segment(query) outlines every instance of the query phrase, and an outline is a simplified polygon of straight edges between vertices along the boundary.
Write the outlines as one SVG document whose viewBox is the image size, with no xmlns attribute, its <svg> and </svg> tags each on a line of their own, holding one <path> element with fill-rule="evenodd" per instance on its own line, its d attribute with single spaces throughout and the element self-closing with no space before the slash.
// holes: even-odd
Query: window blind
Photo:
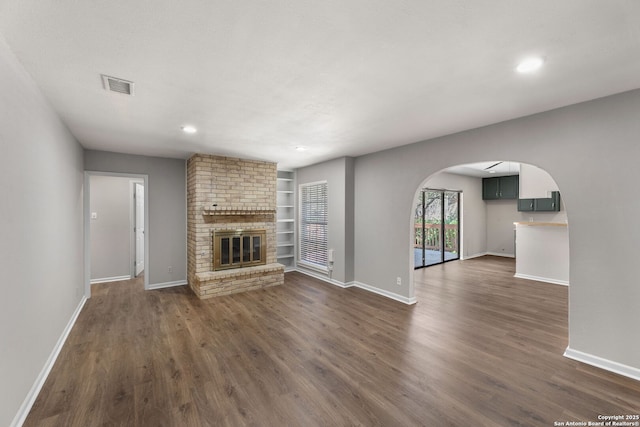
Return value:
<svg viewBox="0 0 640 427">
<path fill-rule="evenodd" d="M 299 244 L 299 261 L 326 269 L 327 265 L 328 231 L 327 181 L 318 183 L 304 184 L 300 186 L 300 221 Z"/>
</svg>

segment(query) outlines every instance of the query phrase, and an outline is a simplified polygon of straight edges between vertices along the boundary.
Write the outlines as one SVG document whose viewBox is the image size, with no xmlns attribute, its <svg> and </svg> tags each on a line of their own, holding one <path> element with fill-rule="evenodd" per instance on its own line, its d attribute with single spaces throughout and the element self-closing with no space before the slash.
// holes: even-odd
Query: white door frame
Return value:
<svg viewBox="0 0 640 427">
<path fill-rule="evenodd" d="M 130 246 L 131 256 L 130 265 L 131 277 L 134 278 L 138 276 L 137 267 L 137 260 L 138 256 L 137 252 L 138 248 L 136 232 L 137 228 L 137 219 L 138 221 L 137 212 L 138 208 L 137 201 L 138 203 L 136 185 L 141 185 L 143 188 L 143 199 L 146 192 L 144 185 L 144 181 L 135 179 L 130 181 Z M 143 249 L 143 255 L 145 250 L 144 241 L 141 245 Z M 143 201 L 143 216 L 146 209 L 144 205 L 144 198 Z M 146 266 L 143 258 L 142 260 L 143 270 Z M 143 233 L 146 233 L 146 224 L 143 228 Z M 142 219 L 144 223 L 144 216 Z"/>
<path fill-rule="evenodd" d="M 122 177 L 136 179 L 140 179 L 144 181 L 145 193 L 144 199 L 145 209 L 144 213 L 145 229 L 144 242 L 145 248 L 144 261 L 145 265 L 144 284 L 144 289 L 149 290 L 149 278 L 150 274 L 149 263 L 149 236 L 150 232 L 149 223 L 148 174 L 132 174 L 93 171 L 84 171 L 83 197 L 84 239 L 84 270 L 85 298 L 91 298 L 91 286 L 90 281 L 91 273 L 90 269 L 91 263 L 91 246 L 90 231 L 91 227 L 90 210 L 90 176 L 105 176 Z"/>
</svg>

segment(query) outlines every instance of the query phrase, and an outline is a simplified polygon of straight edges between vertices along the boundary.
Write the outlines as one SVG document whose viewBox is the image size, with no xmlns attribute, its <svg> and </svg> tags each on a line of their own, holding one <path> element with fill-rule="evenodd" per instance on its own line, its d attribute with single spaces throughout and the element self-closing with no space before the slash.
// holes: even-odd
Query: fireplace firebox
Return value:
<svg viewBox="0 0 640 427">
<path fill-rule="evenodd" d="M 240 268 L 266 264 L 266 230 L 261 229 L 255 230 L 222 230 L 213 232 L 213 271 L 237 268 Z"/>
</svg>

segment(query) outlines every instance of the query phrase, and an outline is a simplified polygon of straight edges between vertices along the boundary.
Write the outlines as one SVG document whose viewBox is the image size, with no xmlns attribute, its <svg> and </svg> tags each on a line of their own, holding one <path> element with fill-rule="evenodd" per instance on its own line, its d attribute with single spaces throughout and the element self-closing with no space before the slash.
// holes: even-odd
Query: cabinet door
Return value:
<svg viewBox="0 0 640 427">
<path fill-rule="evenodd" d="M 483 184 L 483 200 L 495 200 L 500 198 L 499 193 L 499 178 L 483 178 L 482 182 Z"/>
<path fill-rule="evenodd" d="M 517 199 L 519 192 L 519 177 L 516 175 L 510 176 L 500 177 L 499 186 L 499 193 L 501 199 Z"/>
<path fill-rule="evenodd" d="M 535 203 L 534 204 L 534 199 L 518 199 L 518 208 L 517 210 L 521 212 L 529 212 L 534 211 Z"/>
<path fill-rule="evenodd" d="M 557 192 L 552 192 L 552 197 L 546 198 L 535 199 L 534 207 L 535 211 L 548 212 L 560 211 L 560 199 L 559 192 L 555 191 Z"/>
</svg>

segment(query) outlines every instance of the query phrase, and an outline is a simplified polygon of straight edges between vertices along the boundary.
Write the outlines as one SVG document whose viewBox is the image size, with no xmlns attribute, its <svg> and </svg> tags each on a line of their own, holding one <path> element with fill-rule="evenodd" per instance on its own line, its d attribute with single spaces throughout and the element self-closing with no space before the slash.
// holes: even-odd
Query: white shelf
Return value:
<svg viewBox="0 0 640 427">
<path fill-rule="evenodd" d="M 295 172 L 291 171 L 280 171 L 277 172 L 277 192 L 279 204 L 277 206 L 277 223 L 286 224 L 281 226 L 282 230 L 276 232 L 277 235 L 284 236 L 281 241 L 275 243 L 279 253 L 277 255 L 277 261 L 285 266 L 285 271 L 292 271 L 295 267 L 295 245 L 296 234 L 295 227 L 295 204 L 294 200 L 295 180 Z"/>
</svg>

